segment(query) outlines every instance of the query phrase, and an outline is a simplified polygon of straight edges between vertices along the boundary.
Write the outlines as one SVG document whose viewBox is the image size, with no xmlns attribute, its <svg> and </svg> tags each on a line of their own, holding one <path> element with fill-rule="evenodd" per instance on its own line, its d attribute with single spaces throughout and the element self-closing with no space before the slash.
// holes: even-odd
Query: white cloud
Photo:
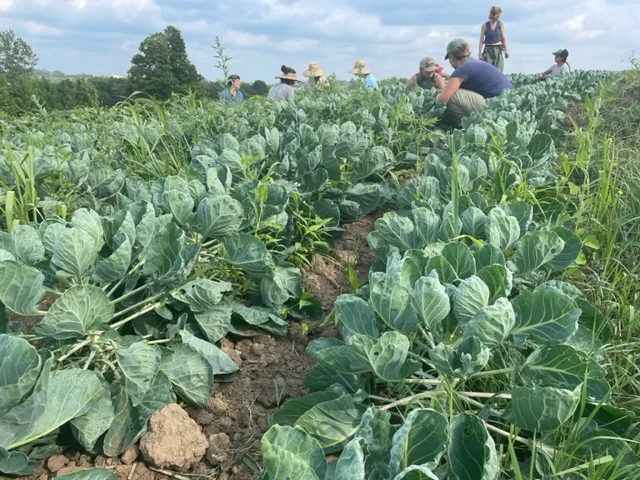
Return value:
<svg viewBox="0 0 640 480">
<path fill-rule="evenodd" d="M 27 33 L 31 35 L 40 36 L 59 36 L 63 34 L 63 30 L 58 28 L 54 27 L 31 21 L 27 21 L 24 28 Z"/>
<path fill-rule="evenodd" d="M 8 11 L 12 8 L 14 4 L 13 0 L 0 0 L 0 11 L 4 12 Z"/>
</svg>

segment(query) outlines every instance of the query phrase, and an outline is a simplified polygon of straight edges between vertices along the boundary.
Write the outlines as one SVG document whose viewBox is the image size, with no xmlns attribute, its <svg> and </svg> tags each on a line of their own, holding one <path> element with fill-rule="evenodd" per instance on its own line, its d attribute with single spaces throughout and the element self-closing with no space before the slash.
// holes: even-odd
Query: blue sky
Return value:
<svg viewBox="0 0 640 480">
<path fill-rule="evenodd" d="M 259 78 L 271 83 L 283 62 L 301 73 L 311 61 L 318 61 L 326 72 L 346 79 L 355 59 L 362 58 L 379 79 L 395 75 L 405 77 L 414 73 L 422 56 L 434 56 L 442 64 L 446 43 L 458 35 L 468 40 L 476 52 L 481 22 L 485 22 L 490 4 L 473 0 L 450 0 L 446 2 L 425 0 L 303 0 L 0 0 L 0 29 L 11 28 L 30 43 L 39 57 L 39 68 L 97 75 L 125 75 L 142 38 L 171 24 L 181 29 L 192 61 L 206 78 L 215 79 L 221 75 L 215 67 L 213 40 L 216 35 L 221 37 L 231 60 L 231 70 L 249 82 Z M 640 15 L 640 2 L 635 0 L 507 0 L 501 3 L 511 57 L 506 63 L 505 73 L 544 71 L 552 62 L 552 51 L 561 47 L 570 50 L 569 62 L 574 69 L 624 69 L 632 52 L 640 56 L 640 38 L 635 27 Z"/>
</svg>

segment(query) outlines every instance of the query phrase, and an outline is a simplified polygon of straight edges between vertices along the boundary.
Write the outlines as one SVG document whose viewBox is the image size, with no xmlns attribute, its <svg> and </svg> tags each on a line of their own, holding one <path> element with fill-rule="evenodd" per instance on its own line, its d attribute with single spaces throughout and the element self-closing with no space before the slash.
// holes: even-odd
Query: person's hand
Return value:
<svg viewBox="0 0 640 480">
<path fill-rule="evenodd" d="M 505 58 L 508 59 L 510 55 L 509 54 L 508 52 L 505 52 Z"/>
<path fill-rule="evenodd" d="M 482 61 L 483 55 L 482 57 L 482 53 L 479 53 L 478 55 L 478 59 L 481 59 Z"/>
</svg>

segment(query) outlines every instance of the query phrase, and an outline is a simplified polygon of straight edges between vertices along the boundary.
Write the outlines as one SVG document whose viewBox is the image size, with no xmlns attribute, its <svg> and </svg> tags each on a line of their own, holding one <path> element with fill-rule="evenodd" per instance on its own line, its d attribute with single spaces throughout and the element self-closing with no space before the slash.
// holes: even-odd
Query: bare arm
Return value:
<svg viewBox="0 0 640 480">
<path fill-rule="evenodd" d="M 447 104 L 453 96 L 459 89 L 462 83 L 462 79 L 458 77 L 453 78 L 449 79 L 441 93 L 439 93 L 435 99 L 436 103 Z"/>
<path fill-rule="evenodd" d="M 436 73 L 434 82 L 437 89 L 442 90 L 444 90 L 445 86 L 445 83 L 443 78 L 440 74 Z"/>
<path fill-rule="evenodd" d="M 405 87 L 405 92 L 409 92 L 411 91 L 415 88 L 416 84 L 416 76 L 414 75 L 410 77 Z"/>
<path fill-rule="evenodd" d="M 508 50 L 504 24 L 501 20 L 500 22 L 501 26 L 502 37 L 501 40 L 504 47 L 504 50 L 505 58 L 509 58 L 509 54 Z"/>
<path fill-rule="evenodd" d="M 481 57 L 483 52 L 484 37 L 485 31 L 485 23 L 483 23 L 481 27 L 480 37 L 479 44 L 478 52 L 478 57 Z"/>
</svg>

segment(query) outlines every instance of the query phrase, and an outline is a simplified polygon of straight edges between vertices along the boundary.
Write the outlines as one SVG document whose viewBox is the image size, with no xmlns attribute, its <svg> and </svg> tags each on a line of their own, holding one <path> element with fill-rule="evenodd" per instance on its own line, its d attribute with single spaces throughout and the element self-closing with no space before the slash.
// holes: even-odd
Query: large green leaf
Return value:
<svg viewBox="0 0 640 480">
<path fill-rule="evenodd" d="M 550 387 L 515 387 L 512 391 L 512 398 L 503 413 L 503 418 L 507 421 L 522 429 L 530 431 L 552 431 L 564 424 L 574 413 L 580 401 L 582 387 L 578 386 L 573 390 L 569 390 Z"/>
<path fill-rule="evenodd" d="M 302 272 L 296 267 L 275 267 L 273 274 L 262 279 L 260 283 L 260 293 L 263 304 L 269 307 L 276 308 L 281 306 L 291 298 L 299 298 L 302 294 L 300 287 L 302 279 Z"/>
<path fill-rule="evenodd" d="M 11 233 L 11 237 L 13 241 L 13 252 L 17 260 L 29 265 L 34 266 L 45 259 L 45 248 L 36 229 L 29 225 L 24 225 L 20 224 L 15 226 Z"/>
<path fill-rule="evenodd" d="M 503 252 L 499 248 L 489 244 L 486 244 L 481 248 L 474 253 L 476 264 L 476 269 L 480 272 L 484 268 L 488 267 L 495 264 L 505 266 L 506 264 L 505 258 Z"/>
<path fill-rule="evenodd" d="M 307 349 L 308 353 L 319 362 L 332 369 L 344 374 L 354 374 L 363 373 L 371 371 L 371 366 L 366 359 L 356 353 L 352 347 L 344 344 L 338 345 L 332 345 L 314 350 L 316 341 L 311 341 Z"/>
<path fill-rule="evenodd" d="M 40 323 L 35 326 L 34 330 L 40 335 L 60 340 L 85 338 L 88 333 L 102 328 L 110 322 L 115 312 L 115 306 L 110 301 L 102 289 L 91 285 L 80 285 L 69 288 L 52 305 Z"/>
<path fill-rule="evenodd" d="M 194 217 L 193 209 L 195 205 L 193 197 L 189 194 L 188 188 L 183 191 L 177 190 L 173 190 L 165 191 L 163 195 L 164 204 L 168 207 L 168 211 L 172 214 L 177 223 L 184 226 L 188 224 Z"/>
<path fill-rule="evenodd" d="M 490 293 L 489 303 L 493 303 L 501 297 L 507 297 L 511 293 L 513 276 L 512 272 L 503 265 L 496 264 L 487 266 L 478 271 L 477 276 L 489 287 Z"/>
<path fill-rule="evenodd" d="M 181 256 L 183 245 L 184 232 L 174 223 L 168 223 L 159 229 L 153 237 L 149 244 L 146 259 L 143 268 L 144 275 L 156 279 L 162 283 L 169 283 L 180 277 L 180 273 L 183 266 L 183 260 Z"/>
<path fill-rule="evenodd" d="M 362 448 L 365 455 L 365 464 L 366 478 L 373 480 L 385 480 L 389 478 L 389 462 L 392 443 L 393 433 L 392 427 L 390 423 L 391 414 L 378 408 L 369 407 L 362 417 L 361 423 L 357 432 L 356 437 L 360 442 Z"/>
<path fill-rule="evenodd" d="M 444 286 L 435 278 L 429 276 L 421 277 L 415 284 L 412 300 L 414 308 L 424 326 L 430 330 L 434 330 L 446 317 L 450 311 L 450 301 Z"/>
<path fill-rule="evenodd" d="M 124 387 L 130 397 L 133 406 L 137 406 L 143 401 L 148 391 L 151 387 L 160 368 L 161 359 L 162 353 L 159 347 L 142 342 L 137 342 L 125 347 L 116 347 L 116 357 L 120 368 L 123 374 Z"/>
<path fill-rule="evenodd" d="M 215 307 L 223 299 L 223 293 L 232 291 L 232 286 L 230 283 L 210 280 L 205 278 L 198 278 L 182 286 L 172 293 L 177 300 L 187 304 L 192 312 L 205 312 Z"/>
<path fill-rule="evenodd" d="M 98 255 L 98 245 L 92 235 L 83 229 L 77 228 L 72 228 L 64 231 L 58 239 L 54 247 L 51 263 L 59 269 L 77 277 L 83 277 L 93 267 Z"/>
<path fill-rule="evenodd" d="M 366 301 L 357 296 L 344 294 L 337 297 L 334 305 L 336 317 L 349 333 L 364 335 L 374 338 L 378 338 L 380 334 L 378 330 L 375 314 L 370 308 Z"/>
<path fill-rule="evenodd" d="M 362 480 L 366 480 L 365 465 L 365 460 L 364 453 L 360 444 L 360 440 L 356 438 L 348 443 L 345 447 L 336 463 L 332 478 L 336 480 L 341 479 Z"/>
<path fill-rule="evenodd" d="M 117 480 L 116 475 L 111 471 L 107 469 L 101 468 L 90 468 L 92 469 L 87 469 L 54 477 L 54 480 Z"/>
<path fill-rule="evenodd" d="M 439 281 L 443 284 L 453 284 L 457 280 L 457 276 L 456 272 L 449 262 L 441 255 L 437 255 L 429 259 L 429 260 L 425 269 L 425 274 L 430 276 L 433 271 L 437 274 Z"/>
<path fill-rule="evenodd" d="M 381 245 L 398 247 L 401 253 L 407 250 L 416 249 L 420 249 L 426 246 L 424 240 L 418 233 L 412 220 L 395 212 L 390 212 L 375 221 L 375 231 L 369 234 L 368 240 L 372 243 L 370 239 L 376 239 L 376 243 L 380 243 Z M 376 248 L 373 244 L 371 248 Z"/>
<path fill-rule="evenodd" d="M 147 393 L 143 402 L 138 407 L 133 407 L 129 397 L 124 389 L 118 389 L 113 398 L 113 402 L 115 417 L 109 429 L 104 438 L 103 447 L 105 455 L 112 457 L 121 455 L 130 445 L 134 443 L 146 432 L 147 422 L 151 415 L 165 406 L 176 402 L 176 398 L 169 380 L 163 373 L 159 372 Z"/>
<path fill-rule="evenodd" d="M 564 242 L 564 249 L 549 262 L 549 265 L 556 270 L 562 270 L 570 266 L 578 257 L 582 249 L 582 241 L 575 233 L 563 227 L 556 227 L 554 231 Z"/>
<path fill-rule="evenodd" d="M 573 299 L 554 288 L 538 289 L 533 292 L 523 292 L 512 301 L 516 315 L 516 325 L 512 332 L 517 342 L 521 342 L 528 339 L 543 345 L 557 345 L 563 343 L 576 332 L 581 311 L 576 305 Z"/>
<path fill-rule="evenodd" d="M 406 418 L 404 423 L 393 436 L 393 443 L 390 460 L 390 479 L 394 477 L 406 468 L 413 465 L 436 466 L 444 454 L 449 440 L 448 425 L 446 417 L 432 409 L 419 408 L 411 411 Z"/>
<path fill-rule="evenodd" d="M 418 465 L 413 465 L 406 468 L 401 472 L 396 475 L 392 480 L 439 480 L 439 477 L 436 476 L 431 469 L 426 466 Z"/>
<path fill-rule="evenodd" d="M 358 429 L 361 422 L 362 415 L 366 409 L 363 405 L 355 404 L 350 395 L 345 394 L 338 398 L 319 403 L 301 415 L 294 425 L 301 428 L 309 435 L 317 440 L 326 453 L 333 453 L 341 450 Z"/>
<path fill-rule="evenodd" d="M 268 480 L 324 480 L 327 469 L 327 465 L 322 447 L 317 440 L 308 435 L 303 429 L 296 427 L 274 425 L 266 432 L 261 441 L 261 451 Z"/>
<path fill-rule="evenodd" d="M 239 370 L 239 366 L 225 353 L 219 348 L 213 344 L 204 340 L 198 338 L 186 331 L 182 331 L 181 335 L 184 343 L 194 348 L 204 358 L 209 362 L 215 381 L 217 376 L 228 376 L 234 374 Z"/>
<path fill-rule="evenodd" d="M 95 211 L 84 208 L 80 208 L 74 212 L 71 221 L 72 226 L 76 228 L 81 229 L 89 233 L 94 240 L 97 249 L 100 249 L 104 243 L 104 231 L 101 217 Z"/>
<path fill-rule="evenodd" d="M 263 278 L 271 275 L 275 270 L 275 265 L 272 258 L 263 242 L 257 238 L 246 234 L 234 234 L 224 238 L 222 242 L 228 254 L 228 261 L 232 264 L 244 270 L 250 275 L 257 278 Z"/>
<path fill-rule="evenodd" d="M 586 381 L 587 395 L 596 401 L 600 401 L 608 397 L 610 389 L 605 379 L 606 373 L 604 368 L 586 354 L 566 345 L 549 347 L 542 347 L 535 350 L 527 359 L 522 371 L 524 377 L 530 385 L 551 386 L 569 389 L 573 389 Z"/>
<path fill-rule="evenodd" d="M 380 378 L 387 381 L 396 381 L 406 378 L 415 372 L 421 365 L 417 362 L 409 359 L 410 342 L 406 336 L 398 332 L 386 332 L 378 339 L 374 339 L 362 336 L 354 338 L 352 342 L 352 346 L 356 353 L 370 365 L 373 372 Z"/>
<path fill-rule="evenodd" d="M 515 217 L 508 215 L 500 208 L 496 207 L 489 213 L 485 227 L 485 235 L 491 245 L 503 250 L 507 250 L 517 241 L 521 234 L 518 221 Z"/>
<path fill-rule="evenodd" d="M 453 309 L 456 319 L 460 326 L 464 327 L 480 310 L 489 304 L 490 297 L 491 293 L 488 286 L 476 275 L 462 281 L 453 295 Z"/>
<path fill-rule="evenodd" d="M 487 216 L 479 208 L 473 207 L 468 208 L 462 213 L 461 218 L 464 232 L 469 235 L 477 239 L 485 239 L 485 228 L 487 221 Z"/>
<path fill-rule="evenodd" d="M 462 243 L 458 242 L 448 244 L 444 247 L 441 254 L 451 265 L 455 271 L 458 278 L 462 280 L 470 277 L 476 274 L 476 267 L 475 260 L 469 247 Z"/>
<path fill-rule="evenodd" d="M 533 231 L 525 234 L 516 244 L 516 250 L 509 263 L 511 269 L 519 274 L 523 274 L 534 271 L 552 260 L 564 250 L 564 241 L 554 231 Z"/>
<path fill-rule="evenodd" d="M 286 401 L 277 411 L 273 417 L 273 424 L 294 426 L 300 417 L 315 406 L 330 400 L 335 400 L 343 396 L 339 393 L 330 391 L 316 392 L 311 394 Z"/>
<path fill-rule="evenodd" d="M 164 351 L 162 357 L 160 371 L 164 373 L 169 379 L 177 392 L 184 400 L 194 405 L 199 406 L 204 408 L 210 395 L 213 385 L 213 373 L 210 363 L 194 348 L 186 344 L 177 344 L 172 346 L 170 350 Z"/>
<path fill-rule="evenodd" d="M 369 305 L 381 318 L 387 325 L 395 330 L 401 331 L 407 333 L 412 333 L 419 322 L 418 317 L 411 304 L 412 293 L 402 285 L 401 282 L 395 280 L 390 276 L 380 272 L 370 273 L 370 292 Z"/>
<path fill-rule="evenodd" d="M 93 281 L 100 283 L 107 283 L 114 282 L 122 278 L 126 275 L 131 262 L 133 253 L 132 246 L 128 238 L 124 238 L 118 247 L 109 257 L 99 260 L 92 275 Z"/>
<path fill-rule="evenodd" d="M 97 454 L 99 441 L 102 436 L 110 427 L 115 417 L 114 409 L 112 403 L 109 387 L 104 379 L 98 374 L 101 386 L 101 392 L 92 408 L 85 414 L 72 420 L 71 421 L 72 430 L 79 443 L 88 451 Z"/>
<path fill-rule="evenodd" d="M 194 318 L 198 326 L 202 331 L 207 339 L 211 342 L 217 342 L 225 336 L 231 330 L 232 306 L 227 302 L 222 302 L 207 311 L 195 313 Z"/>
<path fill-rule="evenodd" d="M 322 392 L 334 385 L 338 385 L 343 388 L 349 393 L 354 394 L 363 386 L 364 379 L 361 375 L 346 374 L 336 371 L 324 364 L 318 363 L 309 369 L 306 374 L 304 380 L 305 387 L 311 392 Z"/>
<path fill-rule="evenodd" d="M 10 452 L 0 446 L 0 473 L 11 475 L 21 475 L 29 466 L 29 458 L 24 453 L 16 451 Z"/>
<path fill-rule="evenodd" d="M 527 231 L 532 220 L 533 214 L 533 207 L 525 202 L 517 201 L 516 202 L 512 202 L 502 205 L 502 209 L 510 216 L 515 217 L 518 221 L 521 234 L 525 234 Z"/>
<path fill-rule="evenodd" d="M 36 349 L 25 340 L 17 337 L 0 334 L 0 418 L 8 410 L 22 401 L 35 385 L 42 366 L 41 358 L 37 353 Z"/>
<path fill-rule="evenodd" d="M 34 268 L 19 262 L 9 260 L 0 262 L 0 301 L 10 310 L 20 315 L 35 315 L 38 311 L 38 305 L 44 295 L 44 290 L 43 286 L 44 276 L 41 272 Z"/>
<path fill-rule="evenodd" d="M 199 204 L 197 208 L 197 218 L 201 228 L 201 232 L 204 238 L 212 238 L 219 239 L 238 232 L 242 224 L 244 217 L 244 211 L 241 204 L 227 194 L 215 197 L 205 197 Z"/>
<path fill-rule="evenodd" d="M 515 313 L 511 303 L 505 298 L 499 298 L 494 305 L 485 306 L 464 326 L 463 331 L 464 338 L 475 336 L 485 345 L 489 347 L 495 347 L 504 341 L 510 334 L 515 325 Z"/>
<path fill-rule="evenodd" d="M 450 478 L 457 480 L 492 480 L 497 479 L 500 473 L 500 467 L 494 441 L 488 433 L 485 424 L 478 416 L 469 414 L 458 414 L 451 419 L 451 439 L 448 450 L 448 456 Z"/>
<path fill-rule="evenodd" d="M 45 394 L 42 399 L 36 391 L 35 401 L 41 402 L 44 398 L 44 408 L 40 414 L 35 417 L 33 406 L 29 400 L 15 407 L 0 420 L 0 429 L 10 431 L 12 438 L 8 446 L 11 449 L 30 443 L 51 433 L 72 420 L 88 413 L 95 405 L 103 391 L 99 378 L 92 372 L 74 368 L 50 372 L 43 390 Z"/>
</svg>

